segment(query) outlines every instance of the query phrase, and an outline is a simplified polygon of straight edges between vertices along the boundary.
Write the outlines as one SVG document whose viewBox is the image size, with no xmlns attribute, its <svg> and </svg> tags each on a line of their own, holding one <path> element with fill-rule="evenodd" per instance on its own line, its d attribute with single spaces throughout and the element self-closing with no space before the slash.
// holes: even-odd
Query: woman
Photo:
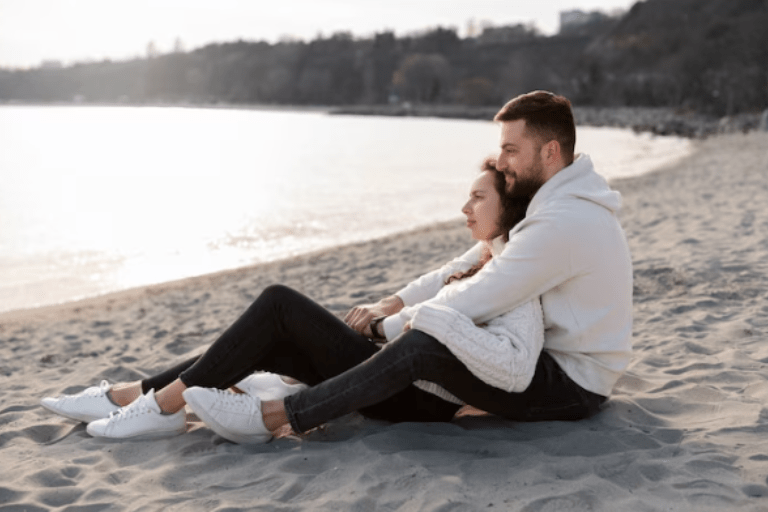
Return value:
<svg viewBox="0 0 768 512">
<path fill-rule="evenodd" d="M 94 436 L 119 438 L 183 433 L 187 428 L 184 407 L 186 402 L 208 426 L 224 437 L 235 442 L 265 442 L 274 432 L 289 423 L 295 432 L 302 432 L 355 410 L 368 417 L 393 421 L 449 421 L 465 402 L 504 417 L 522 419 L 516 405 L 545 357 L 539 357 L 544 339 L 541 307 L 538 298 L 477 327 L 469 318 L 449 309 L 426 302 L 407 308 L 400 304 L 388 310 L 407 322 L 403 333 L 392 333 L 383 348 L 362 333 L 380 336 L 381 318 L 360 324 L 362 308 L 354 308 L 343 322 L 301 294 L 282 286 L 270 286 L 204 354 L 145 381 L 110 386 L 104 382 L 77 395 L 43 399 L 42 405 L 57 413 L 89 423 L 87 431 Z M 511 201 L 504 195 L 505 179 L 489 157 L 472 186 L 469 200 L 462 209 L 478 245 L 438 271 L 445 283 L 440 293 L 469 279 L 502 250 L 511 228 L 524 217 L 529 199 Z M 234 385 L 247 392 L 241 395 L 227 390 Z M 276 374 L 292 377 L 300 383 L 286 382 Z M 271 372 L 248 377 L 256 370 Z"/>
</svg>

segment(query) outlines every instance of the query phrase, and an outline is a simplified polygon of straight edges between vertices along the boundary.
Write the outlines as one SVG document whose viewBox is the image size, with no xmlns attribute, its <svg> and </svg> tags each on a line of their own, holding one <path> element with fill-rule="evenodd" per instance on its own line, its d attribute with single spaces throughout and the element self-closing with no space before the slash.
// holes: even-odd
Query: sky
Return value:
<svg viewBox="0 0 768 512">
<path fill-rule="evenodd" d="M 320 34 L 327 36 L 340 31 L 347 31 L 360 38 L 389 30 L 400 36 L 438 26 L 455 28 L 464 37 L 470 20 L 497 26 L 520 23 L 533 23 L 542 32 L 549 35 L 559 31 L 559 11 L 575 9 L 610 11 L 616 9 L 628 10 L 634 0 L 253 0 L 0 0 L 0 68 L 23 68 L 39 66 L 43 60 L 57 60 L 63 64 L 106 59 L 118 60 L 145 56 L 150 41 L 161 53 L 170 52 L 178 40 L 187 51 L 212 43 L 242 40 L 276 42 L 285 38 L 312 40 Z"/>
</svg>

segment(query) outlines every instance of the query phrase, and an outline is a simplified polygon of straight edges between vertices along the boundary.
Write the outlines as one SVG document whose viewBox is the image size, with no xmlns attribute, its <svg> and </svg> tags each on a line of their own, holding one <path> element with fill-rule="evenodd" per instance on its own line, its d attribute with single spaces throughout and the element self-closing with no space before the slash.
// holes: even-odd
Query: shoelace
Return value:
<svg viewBox="0 0 768 512">
<path fill-rule="evenodd" d="M 115 411 L 110 413 L 109 416 L 110 421 L 118 421 L 128 419 L 139 415 L 153 412 L 147 404 L 145 395 L 130 404 Z"/>
<path fill-rule="evenodd" d="M 102 380 L 98 387 L 99 388 L 93 387 L 89 388 L 77 394 L 68 396 L 60 396 L 59 398 L 64 401 L 69 401 L 76 400 L 82 397 L 100 397 L 105 395 L 109 390 L 111 386 L 107 380 Z"/>
<path fill-rule="evenodd" d="M 107 380 L 102 380 L 98 388 L 99 389 L 90 389 L 86 394 L 90 396 L 96 397 L 103 396 L 107 393 L 111 386 Z"/>
<path fill-rule="evenodd" d="M 258 412 L 260 409 L 260 400 L 256 397 L 245 394 L 237 394 L 224 390 L 214 389 L 214 390 L 225 407 L 233 408 L 241 410 L 250 414 Z"/>
</svg>

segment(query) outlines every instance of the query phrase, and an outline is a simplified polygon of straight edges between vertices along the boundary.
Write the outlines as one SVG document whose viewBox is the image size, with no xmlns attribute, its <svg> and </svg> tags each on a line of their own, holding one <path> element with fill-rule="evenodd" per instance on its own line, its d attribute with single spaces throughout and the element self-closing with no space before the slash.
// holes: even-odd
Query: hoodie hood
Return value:
<svg viewBox="0 0 768 512">
<path fill-rule="evenodd" d="M 590 157 L 585 154 L 579 154 L 572 164 L 562 169 L 546 182 L 535 194 L 527 210 L 527 217 L 553 199 L 569 196 L 578 199 L 592 202 L 605 208 L 615 215 L 621 209 L 621 197 L 620 193 L 611 189 L 605 178 L 596 173 Z"/>
<path fill-rule="evenodd" d="M 505 248 L 507 242 L 504 236 L 499 236 L 491 241 L 490 246 L 491 253 L 493 257 L 495 257 L 501 254 Z"/>
</svg>

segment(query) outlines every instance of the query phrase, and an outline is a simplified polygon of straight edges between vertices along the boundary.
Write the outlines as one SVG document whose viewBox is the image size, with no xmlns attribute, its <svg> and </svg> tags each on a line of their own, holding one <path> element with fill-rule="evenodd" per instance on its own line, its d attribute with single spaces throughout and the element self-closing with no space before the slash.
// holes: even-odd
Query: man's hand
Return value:
<svg viewBox="0 0 768 512">
<path fill-rule="evenodd" d="M 370 329 L 370 323 L 373 318 L 380 316 L 389 316 L 398 312 L 404 307 L 403 301 L 397 295 L 392 295 L 374 304 L 370 304 L 357 306 L 351 309 L 343 321 L 353 329 L 367 337 L 374 337 Z"/>
</svg>

